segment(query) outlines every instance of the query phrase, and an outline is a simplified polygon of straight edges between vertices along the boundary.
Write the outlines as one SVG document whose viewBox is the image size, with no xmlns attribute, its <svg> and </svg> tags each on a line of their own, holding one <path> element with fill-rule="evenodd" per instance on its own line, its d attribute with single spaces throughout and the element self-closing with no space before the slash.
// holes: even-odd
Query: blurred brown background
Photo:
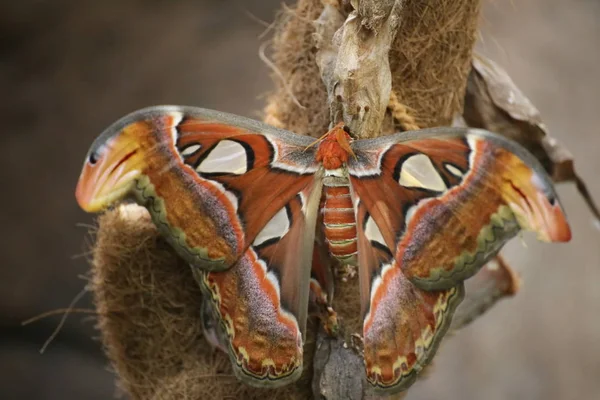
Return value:
<svg viewBox="0 0 600 400">
<path fill-rule="evenodd" d="M 87 147 L 101 130 L 124 114 L 147 105 L 166 103 L 197 105 L 259 118 L 263 102 L 260 95 L 271 88 L 268 71 L 256 55 L 263 27 L 256 19 L 272 21 L 280 0 L 144 0 L 99 1 L 81 0 L 25 0 L 13 2 L 0 1 L 0 115 L 3 121 L 0 136 L 0 165 L 2 188 L 0 222 L 2 265 L 0 272 L 0 399 L 107 399 L 115 394 L 113 378 L 102 354 L 92 319 L 73 314 L 44 355 L 37 353 L 60 319 L 55 316 L 22 328 L 20 322 L 41 312 L 67 306 L 86 282 L 77 276 L 87 273 L 86 258 L 72 258 L 84 251 L 85 228 L 76 225 L 93 221 L 76 207 L 73 191 Z M 413 388 L 408 399 L 600 399 L 600 232 L 592 226 L 590 215 L 570 184 L 558 188 L 574 231 L 574 240 L 568 245 L 542 245 L 527 236 L 525 249 L 517 239 L 506 248 L 505 255 L 522 273 L 525 284 L 517 297 L 502 303 L 443 345 L 433 375 Z M 540 110 L 552 134 L 565 143 L 576 156 L 579 171 L 587 180 L 593 194 L 600 199 L 600 135 L 596 134 L 600 111 L 600 2 L 595 0 L 563 1 L 558 0 L 500 1 L 484 0 L 479 49 L 503 65 Z M 91 307 L 89 293 L 78 307 Z"/>
</svg>

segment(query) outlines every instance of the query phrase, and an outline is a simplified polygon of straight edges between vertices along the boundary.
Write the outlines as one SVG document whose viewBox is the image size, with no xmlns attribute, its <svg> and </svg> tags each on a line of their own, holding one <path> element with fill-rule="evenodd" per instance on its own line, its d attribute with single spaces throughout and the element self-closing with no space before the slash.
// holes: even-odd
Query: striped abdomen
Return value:
<svg viewBox="0 0 600 400">
<path fill-rule="evenodd" d="M 322 208 L 325 236 L 331 255 L 344 263 L 355 264 L 357 251 L 357 239 L 355 215 L 348 185 L 338 186 L 329 186 L 325 183 L 323 194 L 323 199 Z"/>
</svg>

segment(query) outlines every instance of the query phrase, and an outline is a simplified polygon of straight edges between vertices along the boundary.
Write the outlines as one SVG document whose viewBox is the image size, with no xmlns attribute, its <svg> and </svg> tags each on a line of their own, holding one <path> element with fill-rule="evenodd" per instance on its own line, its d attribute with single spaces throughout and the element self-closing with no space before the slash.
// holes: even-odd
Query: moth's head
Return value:
<svg viewBox="0 0 600 400">
<path fill-rule="evenodd" d="M 322 162 L 326 169 L 335 169 L 339 168 L 348 161 L 348 157 L 352 156 L 356 157 L 350 144 L 352 140 L 349 129 L 343 122 L 340 122 L 326 133 L 320 140 L 321 141 L 317 153 L 317 160 Z"/>
<path fill-rule="evenodd" d="M 86 157 L 76 190 L 76 198 L 81 208 L 88 212 L 99 212 L 127 196 L 133 187 L 137 178 L 141 175 L 146 166 L 142 152 L 142 139 L 148 131 L 148 124 L 142 120 L 123 125 L 118 123 L 110 127 L 94 141 Z"/>
</svg>

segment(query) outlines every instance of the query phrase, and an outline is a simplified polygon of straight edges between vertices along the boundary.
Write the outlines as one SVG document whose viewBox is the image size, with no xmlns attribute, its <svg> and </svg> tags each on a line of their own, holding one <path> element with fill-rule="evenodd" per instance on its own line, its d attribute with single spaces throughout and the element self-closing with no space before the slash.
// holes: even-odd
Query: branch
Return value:
<svg viewBox="0 0 600 400">
<path fill-rule="evenodd" d="M 518 142 L 532 153 L 538 159 L 555 182 L 572 182 L 576 184 L 577 189 L 589 208 L 597 223 L 600 221 L 600 210 L 589 192 L 585 183 L 575 170 L 573 156 L 565 147 L 554 138 L 549 136 L 545 125 L 538 110 L 512 80 L 505 70 L 491 60 L 478 53 L 473 59 L 471 72 L 469 75 L 465 100 L 464 120 L 470 126 L 482 128 L 502 134 Z"/>
<path fill-rule="evenodd" d="M 317 21 L 316 39 L 318 51 L 317 58 L 322 78 L 327 90 L 332 124 L 343 120 L 359 138 L 377 137 L 380 133 L 383 121 L 389 101 L 391 89 L 391 73 L 389 61 L 389 52 L 399 24 L 402 7 L 404 0 L 387 0 L 381 1 L 369 0 L 355 1 L 351 2 L 355 9 L 350 13 L 341 27 L 334 32 L 334 27 L 339 26 L 341 14 L 331 2 L 327 2 L 321 15 Z"/>
</svg>

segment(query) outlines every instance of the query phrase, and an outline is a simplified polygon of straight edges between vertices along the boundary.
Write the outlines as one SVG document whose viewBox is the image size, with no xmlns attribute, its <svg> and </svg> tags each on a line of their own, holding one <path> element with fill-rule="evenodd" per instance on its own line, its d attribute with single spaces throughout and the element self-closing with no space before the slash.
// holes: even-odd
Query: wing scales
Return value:
<svg viewBox="0 0 600 400">
<path fill-rule="evenodd" d="M 297 379 L 302 369 L 302 344 L 311 287 L 316 302 L 327 303 L 332 293 L 328 258 L 323 252 L 322 231 L 317 226 L 322 177 L 310 139 L 233 115 L 188 107 L 155 107 L 135 112 L 109 127 L 91 146 L 76 194 L 83 208 L 94 212 L 131 193 L 148 208 L 159 230 L 184 259 L 192 263 L 194 275 L 207 295 L 207 306 L 220 327 L 206 326 L 214 341 L 227 348 L 237 376 L 255 386 L 280 386 Z M 360 293 L 366 368 L 369 382 L 380 390 L 405 390 L 432 358 L 463 295 L 463 282 L 489 260 L 520 229 L 533 230 L 545 241 L 568 241 L 571 233 L 548 177 L 535 159 L 521 147 L 501 137 L 479 130 L 444 128 L 405 133 L 351 144 L 355 155 L 347 164 L 357 225 Z"/>
<path fill-rule="evenodd" d="M 424 291 L 413 284 L 405 277 L 401 268 L 388 250 L 367 238 L 363 215 L 367 213 L 365 206 L 359 202 L 357 208 L 359 275 L 363 321 L 363 335 L 365 366 L 368 381 L 375 389 L 387 393 L 405 390 L 415 381 L 418 374 L 431 360 L 435 354 L 442 338 L 450 325 L 452 315 L 462 299 L 464 290 L 462 283 L 450 289 L 441 291 Z"/>
<path fill-rule="evenodd" d="M 285 212 L 277 214 L 263 229 L 271 236 L 257 245 L 251 245 L 240 260 L 229 270 L 222 272 L 209 272 L 194 268 L 196 278 L 210 299 L 216 320 L 220 321 L 232 364 L 238 377 L 251 385 L 261 387 L 278 387 L 296 380 L 302 372 L 303 344 L 308 308 L 313 250 L 319 201 L 321 192 L 321 178 L 317 176 L 312 186 L 304 190 L 285 205 Z M 286 223 L 284 230 L 270 225 Z M 290 221 L 282 222 L 281 215 L 287 215 Z M 282 232 L 283 236 L 277 236 L 278 232 Z"/>
<path fill-rule="evenodd" d="M 468 278 L 493 257 L 506 241 L 523 229 L 535 231 L 541 239 L 551 241 L 566 241 L 570 239 L 570 230 L 548 177 L 535 159 L 516 144 L 493 134 L 476 130 L 447 128 L 422 131 L 395 135 L 381 139 L 359 141 L 356 146 L 357 160 L 349 160 L 350 179 L 353 189 L 379 226 L 386 243 L 406 276 L 419 287 L 433 290 L 448 289 Z M 437 174 L 447 187 L 443 190 L 431 187 L 433 173 Z M 412 180 L 409 185 L 403 185 L 402 172 L 406 167 Z M 417 155 L 427 157 L 431 163 L 409 163 Z M 415 171 L 414 168 L 427 168 L 427 171 Z M 419 176 L 428 178 L 415 183 Z"/>
<path fill-rule="evenodd" d="M 238 260 L 272 216 L 305 188 L 312 184 L 314 174 L 319 166 L 315 161 L 314 148 L 306 149 L 312 139 L 271 127 L 252 120 L 224 113 L 190 107 L 164 106 L 143 109 L 126 116 L 109 127 L 94 143 L 89 151 L 77 189 L 77 198 L 84 209 L 94 211 L 105 208 L 128 195 L 133 195 L 138 202 L 149 210 L 157 227 L 177 252 L 190 263 L 207 270 L 221 270 L 229 268 Z"/>
</svg>

